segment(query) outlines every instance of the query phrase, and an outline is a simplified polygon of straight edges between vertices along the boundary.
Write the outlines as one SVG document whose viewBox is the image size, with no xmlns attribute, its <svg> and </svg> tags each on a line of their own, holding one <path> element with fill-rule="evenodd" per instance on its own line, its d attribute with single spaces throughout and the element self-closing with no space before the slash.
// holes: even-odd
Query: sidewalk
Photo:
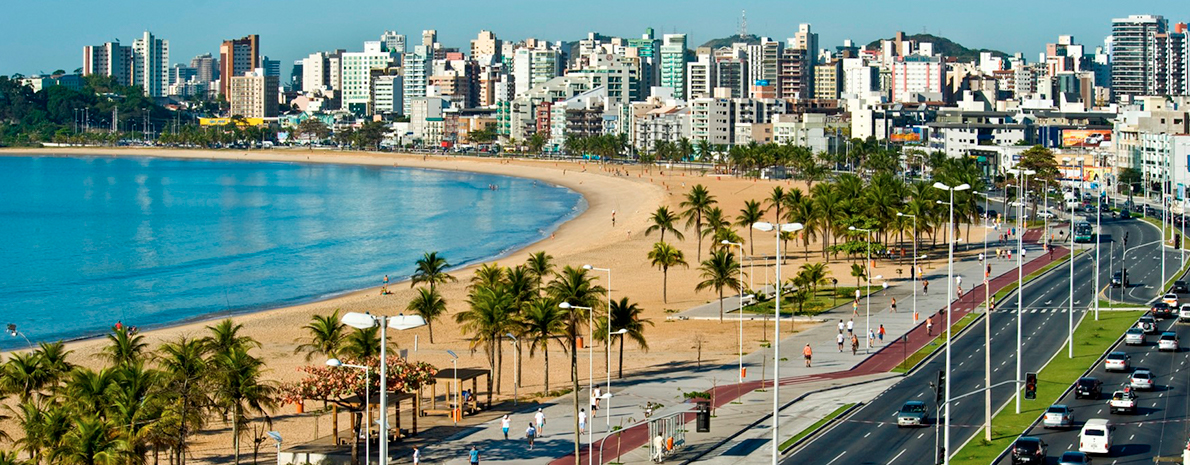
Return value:
<svg viewBox="0 0 1190 465">
<path fill-rule="evenodd" d="M 946 307 L 946 267 L 923 271 L 932 285 L 929 294 L 916 293 L 917 322 L 913 318 L 912 281 L 903 280 L 871 296 L 869 319 L 864 317 L 868 302 L 861 302 L 857 317 L 849 302 L 815 317 L 827 322 L 781 339 L 781 400 L 783 404 L 806 394 L 808 399 L 845 399 L 849 402 L 870 400 L 901 377 L 887 372 L 929 341 L 923 319 L 934 314 L 935 332 L 945 327 L 941 317 Z M 715 412 L 710 433 L 696 433 L 690 426 L 685 447 L 675 450 L 671 460 L 687 460 L 705 455 L 697 460 L 731 460 L 734 464 L 747 455 L 768 456 L 771 452 L 771 420 L 752 425 L 772 412 L 772 392 L 756 392 L 765 376 L 771 389 L 772 351 L 764 349 L 744 355 L 748 377 L 737 386 L 738 368 L 736 361 L 696 369 L 693 363 L 678 363 L 655 370 L 656 375 L 638 374 L 612 382 L 611 409 L 601 408 L 587 426 L 595 429 L 593 451 L 587 451 L 588 435 L 584 434 L 581 463 L 588 463 L 589 452 L 598 463 L 603 436 L 609 429 L 608 411 L 611 427 L 625 427 L 621 437 L 611 436 L 603 453 L 603 463 L 614 460 L 618 453 L 624 463 L 641 463 L 648 460 L 647 425 L 642 423 L 645 402 L 659 402 L 669 410 L 682 403 L 682 391 L 714 391 Z M 523 435 L 535 409 L 513 415 L 508 442 L 503 439 L 498 420 L 469 428 L 437 444 L 421 449 L 425 463 L 466 464 L 469 447 L 477 446 L 485 462 L 547 463 L 574 464 L 573 404 L 569 395 L 542 406 L 548 422 L 533 451 L 529 451 Z M 790 437 L 836 408 L 836 401 L 797 402 L 782 411 L 781 437 Z M 855 355 L 838 349 L 835 340 L 838 320 L 853 319 L 862 349 Z M 994 246 L 990 243 L 993 291 L 1016 280 L 1016 260 L 995 260 Z M 963 276 L 963 288 L 982 280 L 983 265 L 974 256 L 955 263 L 955 276 Z M 954 306 L 954 321 L 984 302 L 982 284 L 967 292 Z M 1051 262 L 1036 244 L 1026 244 L 1026 274 Z M 884 324 L 887 335 L 870 349 L 864 349 L 868 323 L 874 331 Z M 808 343 L 814 351 L 812 367 L 805 367 L 800 352 Z M 589 391 L 584 387 L 580 393 L 580 407 L 588 408 Z M 1025 241 L 1036 240 L 1042 233 L 1030 230 Z M 897 298 L 898 313 L 890 313 L 891 298 Z M 1052 259 L 1064 257 L 1067 249 L 1057 248 Z M 727 313 L 725 325 L 738 316 Z M 825 394 L 810 394 L 824 389 L 836 389 Z M 888 275 L 894 266 L 883 262 L 880 268 L 889 268 Z M 693 421 L 694 413 L 689 413 L 685 421 Z M 410 461 L 404 456 L 397 463 Z"/>
</svg>

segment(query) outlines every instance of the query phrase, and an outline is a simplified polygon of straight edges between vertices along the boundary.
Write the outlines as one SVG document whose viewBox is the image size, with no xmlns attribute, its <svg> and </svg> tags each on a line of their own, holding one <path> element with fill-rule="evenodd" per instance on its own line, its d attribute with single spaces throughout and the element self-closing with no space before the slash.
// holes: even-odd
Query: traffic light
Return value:
<svg viewBox="0 0 1190 465">
<path fill-rule="evenodd" d="M 937 387 L 936 392 L 936 403 L 941 403 L 944 398 L 945 384 L 946 374 L 944 370 L 939 370 L 938 375 Z"/>
<path fill-rule="evenodd" d="M 1128 233 L 1126 230 L 1125 235 L 1123 240 L 1123 244 L 1125 248 L 1127 246 L 1128 238 Z"/>
<path fill-rule="evenodd" d="M 1026 373 L 1025 388 L 1025 399 L 1036 399 L 1037 377 L 1036 373 Z"/>
</svg>

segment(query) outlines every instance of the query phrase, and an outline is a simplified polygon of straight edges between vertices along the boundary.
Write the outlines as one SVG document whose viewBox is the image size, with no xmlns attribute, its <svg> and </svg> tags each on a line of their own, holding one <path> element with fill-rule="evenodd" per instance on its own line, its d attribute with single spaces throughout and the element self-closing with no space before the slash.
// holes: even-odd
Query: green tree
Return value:
<svg viewBox="0 0 1190 465">
<path fill-rule="evenodd" d="M 166 443 L 171 447 L 173 456 L 172 462 L 179 465 L 184 465 L 189 444 L 188 438 L 202 429 L 206 420 L 206 411 L 212 405 L 209 390 L 211 379 L 208 375 L 209 364 L 205 357 L 204 342 L 200 339 L 193 339 L 183 336 L 175 341 L 165 343 L 159 348 L 157 362 L 163 372 L 166 397 L 164 401 L 166 406 L 159 429 L 162 436 L 171 439 Z"/>
<path fill-rule="evenodd" d="M 62 438 L 61 446 L 52 450 L 49 459 L 51 463 L 70 465 L 114 465 L 119 463 L 120 451 L 126 448 L 127 444 L 115 434 L 106 422 L 93 416 L 84 416 L 79 418 L 75 426 Z"/>
<path fill-rule="evenodd" d="M 566 312 L 559 308 L 557 300 L 547 297 L 540 297 L 530 302 L 522 311 L 517 323 L 518 337 L 524 340 L 529 346 L 529 356 L 533 357 L 537 349 L 541 349 L 544 363 L 544 389 L 546 393 L 550 393 L 549 374 L 549 353 L 548 348 L 550 342 L 565 334 L 566 322 Z M 565 353 L 566 346 L 562 341 L 558 341 Z"/>
<path fill-rule="evenodd" d="M 684 240 L 683 234 L 676 228 L 676 224 L 679 220 L 679 216 L 670 211 L 667 206 L 660 206 L 653 214 L 650 218 L 650 226 L 646 229 L 645 234 L 647 236 L 655 231 L 660 231 L 661 235 L 660 241 L 664 243 L 664 236 L 666 231 L 670 231 L 679 240 Z"/>
<path fill-rule="evenodd" d="M 329 136 L 331 132 L 327 125 L 317 118 L 311 117 L 305 119 L 298 124 L 295 131 L 299 137 L 304 137 L 312 142 L 325 140 Z M 313 143 L 311 143 L 309 148 L 313 149 Z"/>
<path fill-rule="evenodd" d="M 866 271 L 864 266 L 857 263 L 852 263 L 850 275 L 856 278 L 856 287 L 858 288 L 860 285 L 860 279 L 866 279 Z"/>
<path fill-rule="evenodd" d="M 630 302 L 626 297 L 612 302 L 609 312 L 609 318 L 602 321 L 602 326 L 596 333 L 596 339 L 607 342 L 607 333 L 622 330 L 626 330 L 625 334 L 618 334 L 619 350 L 618 378 L 622 378 L 624 337 L 627 337 L 632 340 L 643 350 L 647 352 L 649 348 L 644 334 L 645 326 L 653 326 L 651 319 L 643 318 L 644 310 L 635 303 Z M 610 318 L 610 330 L 607 326 Z"/>
<path fill-rule="evenodd" d="M 276 407 L 276 387 L 262 379 L 264 368 L 264 362 L 248 353 L 248 348 L 238 344 L 227 351 L 214 355 L 212 372 L 215 404 L 232 423 L 233 431 L 234 463 L 239 464 L 240 438 L 240 428 L 250 420 L 249 414 L 254 413 L 267 417 L 267 411 Z"/>
<path fill-rule="evenodd" d="M 213 326 L 206 326 L 211 334 L 203 339 L 205 351 L 212 356 L 217 356 L 221 354 L 227 353 L 236 348 L 248 349 L 260 346 L 259 342 L 248 336 L 242 336 L 238 333 L 243 329 L 243 325 L 235 323 L 230 319 L 225 319 Z"/>
<path fill-rule="evenodd" d="M 362 360 L 371 357 L 379 357 L 381 350 L 381 341 L 379 335 L 379 326 L 374 326 L 369 328 L 357 329 L 347 335 L 341 348 L 339 354 L 354 360 Z"/>
<path fill-rule="evenodd" d="M 12 354 L 7 362 L 2 366 L 4 375 L 0 377 L 0 392 L 16 394 L 22 403 L 32 398 L 39 398 L 42 390 L 48 385 L 50 376 L 42 363 L 42 359 L 33 353 L 25 352 L 18 352 Z"/>
<path fill-rule="evenodd" d="M 782 219 L 781 213 L 782 205 L 786 203 L 789 195 L 784 190 L 781 186 L 774 186 L 769 196 L 766 200 L 769 204 L 770 207 L 775 209 L 774 224 L 779 224 Z M 800 194 L 800 190 L 795 188 L 790 191 L 796 191 Z"/>
<path fill-rule="evenodd" d="M 686 227 L 694 226 L 696 235 L 698 236 L 698 247 L 697 260 L 701 260 L 701 248 L 703 233 L 703 216 L 718 202 L 703 185 L 699 184 L 692 187 L 691 191 L 685 195 L 685 199 L 680 203 L 680 207 L 685 209 L 681 215 L 687 219 Z"/>
<path fill-rule="evenodd" d="M 653 266 L 661 268 L 663 272 L 663 302 L 667 304 L 667 286 L 668 268 L 678 266 L 688 267 L 688 263 L 684 260 L 684 255 L 682 251 L 664 242 L 657 242 L 649 253 L 647 257 L 651 262 Z"/>
<path fill-rule="evenodd" d="M 426 252 L 422 258 L 416 261 L 415 266 L 415 270 L 411 278 L 411 287 L 421 283 L 427 283 L 432 290 L 438 284 L 456 281 L 457 279 L 444 271 L 451 266 L 436 250 L 435 252 Z"/>
<path fill-rule="evenodd" d="M 132 364 L 142 360 L 148 344 L 144 342 L 144 337 L 131 331 L 126 328 L 115 329 L 106 336 L 110 344 L 102 350 L 101 356 L 116 365 Z"/>
<path fill-rule="evenodd" d="M 504 336 L 512 327 L 512 318 L 515 313 L 513 296 L 501 286 L 476 286 L 471 289 L 467 302 L 470 308 L 455 315 L 456 322 L 460 324 L 463 332 L 471 336 L 470 347 L 472 351 L 482 348 L 487 356 L 489 366 L 495 376 L 499 376 L 497 365 L 497 353 L 501 349 Z M 493 378 L 489 377 L 488 386 L 489 392 L 500 392 L 492 390 Z"/>
<path fill-rule="evenodd" d="M 408 303 L 407 310 L 422 317 L 427 322 L 429 335 L 431 344 L 434 343 L 432 322 L 445 314 L 447 309 L 445 301 L 436 289 L 429 288 L 420 288 L 418 294 Z"/>
<path fill-rule="evenodd" d="M 158 371 L 146 368 L 142 362 L 119 365 L 113 374 L 115 382 L 111 389 L 112 399 L 109 417 L 114 429 L 118 429 L 126 446 L 121 450 L 128 464 L 143 464 L 151 436 L 162 413 L 161 382 L 161 375 Z"/>
<path fill-rule="evenodd" d="M 724 313 L 723 294 L 724 288 L 739 291 L 739 266 L 731 252 L 726 249 L 720 249 L 713 252 L 700 266 L 701 276 L 703 280 L 696 285 L 696 291 L 707 289 L 713 289 L 719 294 L 720 322 L 722 322 Z"/>
<path fill-rule="evenodd" d="M 309 333 L 309 339 L 295 348 L 294 354 L 305 352 L 305 359 L 308 363 L 315 354 L 320 354 L 328 358 L 337 358 L 345 337 L 345 326 L 340 320 L 339 310 L 337 309 L 330 315 L 313 315 L 309 324 L 302 327 Z"/>
<path fill-rule="evenodd" d="M 545 277 L 552 272 L 555 266 L 552 261 L 553 257 L 544 251 L 540 251 L 530 255 L 526 262 L 530 272 L 534 278 L 537 291 L 540 294 Z"/>
<path fill-rule="evenodd" d="M 755 255 L 752 224 L 762 221 L 766 209 L 762 208 L 760 202 L 751 200 L 745 202 L 745 208 L 741 209 L 737 219 L 736 224 L 748 230 L 749 234 L 749 251 L 750 255 Z M 778 209 L 781 202 L 778 199 L 775 203 Z"/>
</svg>

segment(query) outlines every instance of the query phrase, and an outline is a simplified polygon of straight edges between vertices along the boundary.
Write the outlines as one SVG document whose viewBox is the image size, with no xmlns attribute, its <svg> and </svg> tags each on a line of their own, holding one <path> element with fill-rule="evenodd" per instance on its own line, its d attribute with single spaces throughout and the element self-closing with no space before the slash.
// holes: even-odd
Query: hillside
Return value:
<svg viewBox="0 0 1190 465">
<path fill-rule="evenodd" d="M 970 61 L 977 60 L 981 52 L 991 52 L 994 56 L 1003 57 L 1008 57 L 1009 55 L 1001 51 L 985 49 L 970 49 L 965 47 L 946 38 L 935 36 L 931 34 L 914 34 L 904 36 L 904 40 L 913 40 L 919 42 L 933 42 L 934 52 L 949 57 L 954 57 L 961 61 Z M 868 43 L 867 48 L 872 49 L 878 48 L 882 39 L 878 39 Z M 891 40 L 895 37 L 891 37 L 885 40 Z"/>
<path fill-rule="evenodd" d="M 735 43 L 758 44 L 760 43 L 760 37 L 754 34 L 751 34 L 741 39 L 739 35 L 734 35 L 727 37 L 709 40 L 701 45 L 700 47 L 709 47 L 713 49 L 724 47 L 728 47 Z"/>
</svg>

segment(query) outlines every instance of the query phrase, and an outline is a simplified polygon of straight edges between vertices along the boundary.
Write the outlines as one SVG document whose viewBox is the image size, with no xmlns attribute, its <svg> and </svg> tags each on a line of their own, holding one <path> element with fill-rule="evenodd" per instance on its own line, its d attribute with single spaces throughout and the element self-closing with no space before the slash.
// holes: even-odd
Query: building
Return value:
<svg viewBox="0 0 1190 465">
<path fill-rule="evenodd" d="M 481 30 L 478 34 L 476 39 L 470 40 L 470 56 L 474 59 L 479 60 L 483 57 L 491 57 L 497 62 L 501 57 L 502 41 L 496 37 L 493 32 L 486 30 Z"/>
<path fill-rule="evenodd" d="M 190 62 L 190 68 L 195 69 L 197 81 L 205 83 L 213 82 L 219 78 L 219 72 L 218 59 L 213 57 L 209 52 L 192 58 Z"/>
<path fill-rule="evenodd" d="M 831 62 L 815 65 L 813 74 L 814 88 L 813 94 L 815 99 L 826 100 L 838 100 L 843 90 L 844 78 L 842 64 L 842 60 L 834 60 Z"/>
<path fill-rule="evenodd" d="M 84 47 L 82 72 L 83 76 L 94 75 L 110 76 L 116 84 L 125 86 L 131 85 L 132 65 L 132 47 L 123 46 L 118 42 L 109 42 L 102 45 Z"/>
<path fill-rule="evenodd" d="M 711 55 L 703 53 L 698 55 L 696 60 L 688 62 L 686 66 L 687 81 L 685 94 L 691 98 L 708 98 L 713 96 L 714 88 L 716 84 L 716 72 L 717 68 Z"/>
<path fill-rule="evenodd" d="M 516 50 L 513 59 L 513 80 L 515 87 L 515 95 L 519 97 L 535 87 L 539 86 L 561 74 L 563 62 L 560 51 L 542 46 L 538 48 L 521 48 Z"/>
<path fill-rule="evenodd" d="M 322 90 L 341 90 L 342 86 L 341 75 L 341 66 L 343 49 L 330 52 L 315 52 L 302 60 L 302 83 L 301 90 L 306 93 Z"/>
<path fill-rule="evenodd" d="M 259 68 L 240 76 L 234 76 L 227 79 L 229 86 L 228 100 L 230 104 L 230 112 L 232 116 L 238 115 L 247 118 L 275 118 L 278 114 L 278 94 L 279 78 L 275 76 L 268 76 Z"/>
<path fill-rule="evenodd" d="M 384 71 L 382 70 L 374 70 L 374 75 L 372 79 L 372 83 L 373 89 L 372 94 L 373 114 L 385 115 L 388 114 L 403 114 L 403 76 L 399 74 L 382 74 L 376 75 L 376 71 Z"/>
<path fill-rule="evenodd" d="M 809 66 L 812 67 L 817 64 L 817 57 L 819 48 L 818 43 L 818 34 L 811 31 L 811 24 L 803 23 L 799 25 L 798 31 L 793 37 L 789 39 L 789 47 L 795 49 L 806 50 L 809 62 Z"/>
<path fill-rule="evenodd" d="M 639 69 L 634 58 L 620 55 L 596 53 L 592 55 L 584 68 L 567 73 L 567 76 L 579 76 L 588 78 L 593 88 L 605 87 L 607 91 L 601 95 L 602 103 L 608 108 L 613 108 L 625 103 L 638 100 L 642 98 L 637 92 L 638 88 L 637 84 Z"/>
<path fill-rule="evenodd" d="M 395 31 L 386 31 L 380 36 L 380 41 L 382 45 L 382 50 L 388 52 L 403 55 L 406 50 L 406 36 Z"/>
<path fill-rule="evenodd" d="M 1155 63 L 1156 36 L 1166 32 L 1168 22 L 1161 16 L 1145 15 L 1132 15 L 1126 18 L 1117 18 L 1112 20 L 1111 49 L 1111 80 L 1113 97 L 1117 100 L 1127 100 L 1132 97 L 1152 94 L 1155 87 L 1156 74 Z"/>
<path fill-rule="evenodd" d="M 267 76 L 268 75 L 281 77 L 281 65 L 279 60 L 273 60 L 266 56 L 261 58 L 261 66 L 264 70 Z"/>
<path fill-rule="evenodd" d="M 647 28 L 645 33 L 638 39 L 627 39 L 626 43 L 631 53 L 640 59 L 640 78 L 638 94 L 643 98 L 648 97 L 648 92 L 653 87 L 659 85 L 660 73 L 660 41 L 656 39 L 652 28 Z"/>
<path fill-rule="evenodd" d="M 790 99 L 808 99 L 812 97 L 812 79 L 810 63 L 807 50 L 801 49 L 791 49 L 784 50 L 780 64 L 780 71 L 777 84 L 778 94 L 781 98 Z"/>
<path fill-rule="evenodd" d="M 1187 60 L 1190 50 L 1186 35 L 1186 24 L 1180 22 L 1173 31 L 1154 35 L 1154 70 L 1155 76 L 1153 93 L 1157 95 L 1190 95 L 1190 85 L 1188 71 L 1190 64 Z"/>
<path fill-rule="evenodd" d="M 169 60 L 169 41 L 156 38 L 148 30 L 132 44 L 132 61 L 131 84 L 137 86 L 141 86 L 146 96 L 153 97 L 161 97 L 168 94 Z"/>
<path fill-rule="evenodd" d="M 224 40 L 220 47 L 220 56 L 219 63 L 221 76 L 238 77 L 262 67 L 260 51 L 259 35 L 251 35 L 238 39 Z M 224 95 L 228 94 L 230 86 L 230 79 L 223 79 L 220 83 L 220 93 Z"/>
<path fill-rule="evenodd" d="M 433 50 L 432 45 L 428 46 L 423 44 L 414 47 L 412 52 L 404 55 L 403 64 L 403 108 L 407 110 L 411 108 L 413 99 L 426 96 L 426 88 L 430 74 L 433 70 Z"/>
<path fill-rule="evenodd" d="M 690 140 L 696 145 L 705 140 L 713 146 L 718 145 L 730 145 L 734 139 L 733 134 L 734 129 L 731 99 L 698 98 L 690 101 L 691 134 Z"/>
<path fill-rule="evenodd" d="M 896 58 L 892 63 L 891 74 L 891 102 L 945 101 L 946 93 L 946 67 L 939 56 L 910 55 Z"/>
<path fill-rule="evenodd" d="M 387 68 L 396 64 L 395 52 L 384 52 L 381 41 L 369 41 L 364 43 L 364 52 L 346 52 L 342 54 L 342 102 L 343 108 L 357 115 L 371 115 L 372 75 L 371 70 Z"/>
<path fill-rule="evenodd" d="M 413 138 L 421 140 L 423 146 L 439 146 L 443 140 L 444 130 L 444 110 L 450 108 L 449 100 L 439 97 L 416 97 L 411 100 L 410 115 L 410 120 Z"/>
<path fill-rule="evenodd" d="M 687 39 L 685 34 L 664 34 L 660 49 L 661 65 L 659 86 L 673 89 L 673 97 L 682 101 L 687 98 L 686 89 L 687 79 L 686 74 L 687 70 L 686 62 Z"/>
</svg>

